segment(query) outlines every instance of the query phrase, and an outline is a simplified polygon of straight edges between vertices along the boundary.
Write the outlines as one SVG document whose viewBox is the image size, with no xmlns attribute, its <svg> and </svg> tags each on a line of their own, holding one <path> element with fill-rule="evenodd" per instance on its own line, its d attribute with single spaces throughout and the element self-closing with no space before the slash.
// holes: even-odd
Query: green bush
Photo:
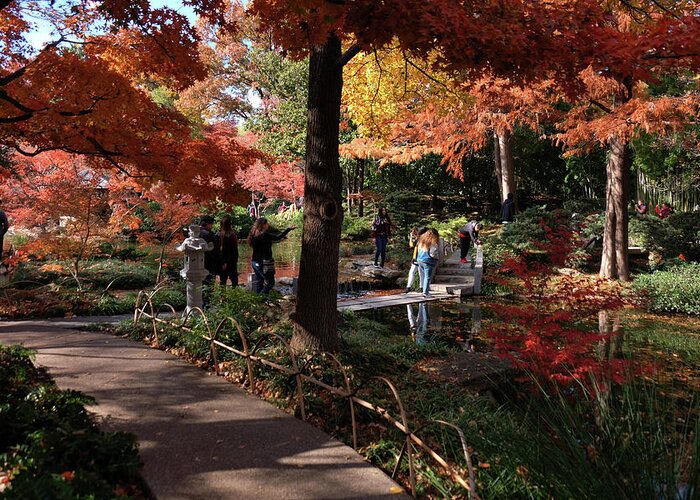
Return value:
<svg viewBox="0 0 700 500">
<path fill-rule="evenodd" d="M 281 231 L 289 227 L 295 227 L 299 229 L 289 234 L 290 237 L 300 237 L 303 224 L 303 212 L 299 211 L 290 216 L 286 213 L 281 215 L 275 214 L 265 215 L 267 218 L 270 225 L 275 231 Z"/>
<path fill-rule="evenodd" d="M 52 383 L 45 380 L 32 364 L 29 351 L 17 346 L 0 347 L 0 429 L 0 470 L 9 472 L 9 481 L 2 496 L 9 498 L 54 498 L 59 499 L 88 498 L 112 498 L 118 496 L 117 488 L 130 487 L 138 482 L 139 461 L 134 437 L 123 433 L 107 433 L 101 432 L 83 405 L 94 404 L 94 399 L 74 391 L 61 391 Z"/>
<path fill-rule="evenodd" d="M 365 240 L 371 237 L 371 228 L 373 217 L 373 215 L 363 217 L 359 217 L 350 215 L 346 215 L 343 220 L 341 238 L 354 241 Z"/>
<path fill-rule="evenodd" d="M 632 286 L 642 299 L 644 304 L 653 311 L 691 314 L 700 315 L 700 264 L 695 263 L 671 266 L 664 270 L 638 276 L 634 281 Z"/>
</svg>

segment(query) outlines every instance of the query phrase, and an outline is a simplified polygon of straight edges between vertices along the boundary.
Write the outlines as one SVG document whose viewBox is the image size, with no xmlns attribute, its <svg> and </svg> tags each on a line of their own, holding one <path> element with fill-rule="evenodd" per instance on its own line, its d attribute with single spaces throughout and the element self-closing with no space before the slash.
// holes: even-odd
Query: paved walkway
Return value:
<svg viewBox="0 0 700 500">
<path fill-rule="evenodd" d="M 366 463 L 355 451 L 316 429 L 218 377 L 211 375 L 167 353 L 103 333 L 79 332 L 62 325 L 39 322 L 6 322 L 0 324 L 0 342 L 4 344 L 22 344 L 38 351 L 37 364 L 46 367 L 60 388 L 82 391 L 96 398 L 98 405 L 92 408 L 102 419 L 105 430 L 118 430 L 134 433 L 138 438 L 143 466 L 142 475 L 158 499 L 333 499 L 402 497 L 402 490 L 380 470 Z"/>
</svg>

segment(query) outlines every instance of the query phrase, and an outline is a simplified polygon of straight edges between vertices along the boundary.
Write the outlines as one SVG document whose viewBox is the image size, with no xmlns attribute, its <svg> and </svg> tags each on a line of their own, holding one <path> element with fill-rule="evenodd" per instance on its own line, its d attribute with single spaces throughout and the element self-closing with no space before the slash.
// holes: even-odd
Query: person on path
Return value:
<svg viewBox="0 0 700 500">
<path fill-rule="evenodd" d="M 423 272 L 416 259 L 417 257 L 417 244 L 420 236 L 426 232 L 428 229 L 423 226 L 417 228 L 413 228 L 409 236 L 409 248 L 412 249 L 412 259 L 406 286 L 404 293 L 409 293 L 413 285 L 416 273 L 419 275 L 419 287 L 422 283 L 423 279 Z"/>
<path fill-rule="evenodd" d="M 645 202 L 645 201 L 641 199 L 640 198 L 635 206 L 635 211 L 637 215 L 641 217 L 646 215 L 648 211 L 648 206 Z"/>
<path fill-rule="evenodd" d="M 226 216 L 221 220 L 219 232 L 216 235 L 216 245 L 221 264 L 219 274 L 221 286 L 226 286 L 229 279 L 234 287 L 238 286 L 238 274 L 237 269 L 239 253 L 238 250 L 238 237 L 232 226 L 230 216 Z"/>
<path fill-rule="evenodd" d="M 3 261 L 4 251 L 4 237 L 7 232 L 9 228 L 9 222 L 5 212 L 0 209 L 0 265 Z"/>
<path fill-rule="evenodd" d="M 460 262 L 465 264 L 468 263 L 468 255 L 471 242 L 475 245 L 479 245 L 482 243 L 479 239 L 479 232 L 482 228 L 482 224 L 474 219 L 457 231 L 460 239 Z"/>
<path fill-rule="evenodd" d="M 385 207 L 380 207 L 377 214 L 374 219 L 372 225 L 373 238 L 375 239 L 376 249 L 374 260 L 374 266 L 377 267 L 379 260 L 381 268 L 384 266 L 386 255 L 386 249 L 391 231 L 392 222 Z"/>
<path fill-rule="evenodd" d="M 655 211 L 657 215 L 660 219 L 664 219 L 668 217 L 669 215 L 673 213 L 673 210 L 668 202 L 664 202 L 660 208 L 657 204 L 655 210 Z"/>
<path fill-rule="evenodd" d="M 272 244 L 285 238 L 288 233 L 296 227 L 290 227 L 279 233 L 273 233 L 269 231 L 269 224 L 267 218 L 261 217 L 256 220 L 248 236 L 247 242 L 251 246 L 252 250 L 251 264 L 255 275 L 254 290 L 256 293 L 268 294 L 274 285 L 275 267 L 275 263 L 272 253 Z"/>
<path fill-rule="evenodd" d="M 514 219 L 515 212 L 514 197 L 513 193 L 508 193 L 506 199 L 503 203 L 501 208 L 502 222 L 504 225 L 512 223 Z"/>
<path fill-rule="evenodd" d="M 439 234 L 436 229 L 431 228 L 424 233 L 420 238 L 417 245 L 417 262 L 423 271 L 422 286 L 422 292 L 424 297 L 431 297 L 429 290 L 433 272 L 438 262 Z"/>
</svg>

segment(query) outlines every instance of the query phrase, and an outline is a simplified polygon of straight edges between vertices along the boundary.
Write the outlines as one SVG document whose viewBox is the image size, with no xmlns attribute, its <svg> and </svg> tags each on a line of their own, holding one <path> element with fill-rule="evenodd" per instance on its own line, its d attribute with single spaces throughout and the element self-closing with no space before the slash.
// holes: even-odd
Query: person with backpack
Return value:
<svg viewBox="0 0 700 500">
<path fill-rule="evenodd" d="M 220 264 L 219 272 L 220 284 L 225 287 L 228 283 L 229 279 L 234 287 L 238 286 L 238 273 L 237 269 L 239 253 L 238 250 L 238 237 L 232 226 L 231 216 L 224 216 L 221 221 L 219 232 L 216 233 L 215 244 L 219 258 Z"/>
<path fill-rule="evenodd" d="M 479 232 L 482 228 L 482 224 L 475 220 L 473 220 L 458 230 L 458 234 L 460 239 L 460 262 L 464 264 L 468 263 L 468 255 L 470 246 L 470 242 L 480 246 L 481 242 L 479 239 Z"/>
<path fill-rule="evenodd" d="M 7 232 L 9 228 L 9 222 L 7 217 L 4 211 L 0 209 L 0 265 L 3 261 L 4 249 L 4 237 Z"/>
</svg>

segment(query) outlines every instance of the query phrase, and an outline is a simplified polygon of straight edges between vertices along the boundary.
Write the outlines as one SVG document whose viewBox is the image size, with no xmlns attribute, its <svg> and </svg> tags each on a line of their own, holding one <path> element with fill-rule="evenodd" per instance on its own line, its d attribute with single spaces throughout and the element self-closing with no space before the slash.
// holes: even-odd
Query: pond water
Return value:
<svg viewBox="0 0 700 500">
<path fill-rule="evenodd" d="M 275 261 L 275 274 L 276 278 L 287 277 L 297 277 L 301 252 L 301 246 L 300 241 L 292 239 L 285 239 L 273 245 L 273 254 Z M 251 247 L 244 243 L 240 243 L 239 248 L 238 271 L 240 276 L 246 276 L 252 272 L 251 263 L 251 255 L 252 251 Z"/>
<path fill-rule="evenodd" d="M 647 373 L 653 373 L 655 379 L 680 391 L 694 391 L 700 389 L 700 371 L 697 367 L 700 360 L 700 318 L 681 316 L 668 316 L 654 315 L 638 309 L 624 309 L 616 314 L 615 318 L 619 331 L 612 342 L 607 342 L 604 349 L 615 351 L 611 355 L 617 358 L 631 360 L 647 368 Z M 410 336 L 419 344 L 437 342 L 449 345 L 461 351 L 484 353 L 493 351 L 494 339 L 490 332 L 503 320 L 499 316 L 500 303 L 483 299 L 469 299 L 471 300 L 431 302 L 357 312 L 358 315 L 378 321 L 388 326 L 396 336 Z M 599 327 L 598 319 L 592 318 L 589 322 L 579 325 L 579 328 L 596 333 Z M 602 344 L 598 343 L 594 347 L 599 350 Z"/>
</svg>

